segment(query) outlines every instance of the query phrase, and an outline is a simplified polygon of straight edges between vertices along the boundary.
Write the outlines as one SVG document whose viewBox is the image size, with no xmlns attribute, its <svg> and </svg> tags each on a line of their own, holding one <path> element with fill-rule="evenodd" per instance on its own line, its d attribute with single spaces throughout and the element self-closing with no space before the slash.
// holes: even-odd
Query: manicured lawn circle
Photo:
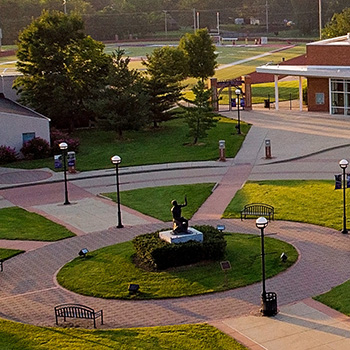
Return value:
<svg viewBox="0 0 350 350">
<path fill-rule="evenodd" d="M 62 286 L 79 294 L 105 298 L 130 299 L 128 298 L 148 299 L 180 297 L 222 291 L 243 286 L 257 282 L 261 280 L 261 265 L 260 236 L 228 233 L 224 235 L 227 240 L 226 260 L 231 261 L 232 269 L 227 272 L 227 278 L 221 269 L 219 261 L 213 262 L 204 262 L 194 265 L 158 272 L 149 272 L 136 267 L 132 261 L 134 251 L 131 241 L 103 248 L 89 253 L 85 259 L 79 257 L 64 266 L 57 275 L 57 280 Z M 286 269 L 296 261 L 298 254 L 294 247 L 280 240 L 267 237 L 265 241 L 266 259 L 266 277 L 271 277 Z M 128 288 L 129 283 L 135 283 L 140 285 L 140 293 L 136 295 L 129 295 Z M 280 262 L 280 255 L 283 251 L 289 257 L 286 263 Z"/>
</svg>

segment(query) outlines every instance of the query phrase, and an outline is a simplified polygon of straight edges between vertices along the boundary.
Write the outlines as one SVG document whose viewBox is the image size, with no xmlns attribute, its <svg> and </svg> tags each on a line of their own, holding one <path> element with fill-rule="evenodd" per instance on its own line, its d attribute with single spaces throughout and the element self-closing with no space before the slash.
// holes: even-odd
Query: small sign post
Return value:
<svg viewBox="0 0 350 350">
<path fill-rule="evenodd" d="M 225 287 L 228 287 L 228 280 L 227 271 L 231 269 L 231 265 L 229 261 L 223 261 L 221 262 L 220 263 L 221 268 L 224 272 L 225 278 L 225 283 L 224 281 Z"/>
</svg>

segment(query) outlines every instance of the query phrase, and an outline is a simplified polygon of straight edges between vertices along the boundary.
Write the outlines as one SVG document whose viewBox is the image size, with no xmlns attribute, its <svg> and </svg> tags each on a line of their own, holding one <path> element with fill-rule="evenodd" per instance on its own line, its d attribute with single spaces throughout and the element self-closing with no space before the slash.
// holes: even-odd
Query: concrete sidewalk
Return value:
<svg viewBox="0 0 350 350">
<path fill-rule="evenodd" d="M 269 318 L 260 316 L 259 314 L 211 322 L 210 323 L 214 326 L 233 337 L 252 350 L 279 350 L 283 349 L 294 350 L 346 350 L 350 349 L 350 325 L 348 317 L 311 299 L 306 300 L 281 307 L 279 313 L 274 317 Z"/>
</svg>

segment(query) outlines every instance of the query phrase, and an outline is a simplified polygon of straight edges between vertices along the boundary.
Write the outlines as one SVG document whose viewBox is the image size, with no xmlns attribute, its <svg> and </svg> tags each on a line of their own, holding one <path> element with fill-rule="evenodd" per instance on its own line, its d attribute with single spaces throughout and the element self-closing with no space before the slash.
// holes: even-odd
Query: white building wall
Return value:
<svg viewBox="0 0 350 350">
<path fill-rule="evenodd" d="M 22 147 L 23 143 L 23 133 L 35 133 L 35 137 L 40 137 L 46 140 L 50 143 L 50 135 L 49 120 L 45 118 L 24 116 L 22 115 L 5 113 L 1 112 L 0 115 L 0 145 L 10 146 L 19 152 Z"/>
</svg>

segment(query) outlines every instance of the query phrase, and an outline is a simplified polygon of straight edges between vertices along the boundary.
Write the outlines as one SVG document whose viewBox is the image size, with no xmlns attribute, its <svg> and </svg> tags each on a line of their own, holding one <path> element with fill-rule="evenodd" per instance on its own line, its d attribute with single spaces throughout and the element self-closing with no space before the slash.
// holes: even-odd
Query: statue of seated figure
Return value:
<svg viewBox="0 0 350 350">
<path fill-rule="evenodd" d="M 173 218 L 173 234 L 184 234 L 188 233 L 188 220 L 181 216 L 181 208 L 187 206 L 187 199 L 185 195 L 185 200 L 184 204 L 178 204 L 176 200 L 173 200 L 171 203 L 173 206 L 171 210 Z"/>
</svg>

